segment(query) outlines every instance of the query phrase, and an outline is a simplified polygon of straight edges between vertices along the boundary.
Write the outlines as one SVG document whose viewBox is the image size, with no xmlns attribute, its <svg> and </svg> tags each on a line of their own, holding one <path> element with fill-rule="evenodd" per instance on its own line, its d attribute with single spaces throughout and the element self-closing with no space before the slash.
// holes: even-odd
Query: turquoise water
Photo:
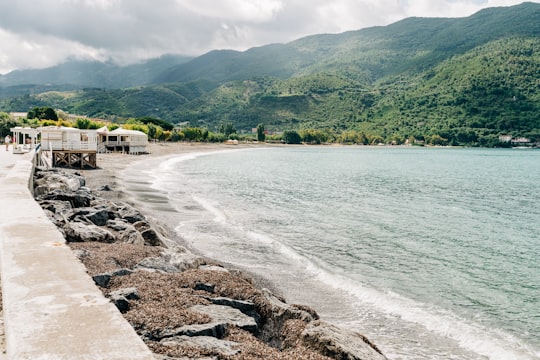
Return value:
<svg viewBox="0 0 540 360">
<path fill-rule="evenodd" d="M 180 156 L 161 163 L 158 171 L 148 172 L 150 181 L 140 181 L 140 173 L 126 174 L 127 188 L 150 205 L 159 193 L 153 210 L 162 211 L 178 232 L 191 246 L 208 255 L 250 270 L 274 281 L 289 301 L 312 305 L 324 319 L 364 333 L 391 359 L 540 359 L 540 150 L 519 150 L 344 147 L 302 147 L 268 148 Z"/>
</svg>

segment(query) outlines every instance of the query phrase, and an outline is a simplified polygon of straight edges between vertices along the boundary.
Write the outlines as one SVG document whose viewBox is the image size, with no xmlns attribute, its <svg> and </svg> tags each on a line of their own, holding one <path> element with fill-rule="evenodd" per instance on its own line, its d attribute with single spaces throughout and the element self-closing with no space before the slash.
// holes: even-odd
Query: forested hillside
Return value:
<svg viewBox="0 0 540 360">
<path fill-rule="evenodd" d="M 185 123 L 215 131 L 228 122 L 237 129 L 248 131 L 262 123 L 269 130 L 316 130 L 346 142 L 387 142 L 402 143 L 408 140 L 416 140 L 436 144 L 468 144 L 488 146 L 496 145 L 500 134 L 528 137 L 540 142 L 540 4 L 525 3 L 519 6 L 486 9 L 468 18 L 448 19 L 410 18 L 391 25 L 332 35 L 314 35 L 286 44 L 275 44 L 243 51 L 214 51 L 187 62 L 153 68 L 147 72 L 145 81 L 154 85 L 117 89 L 96 88 L 72 89 L 9 98 L 0 101 L 0 111 L 22 111 L 34 106 L 50 106 L 74 113 L 106 118 L 122 118 L 152 116 L 176 123 Z"/>
</svg>

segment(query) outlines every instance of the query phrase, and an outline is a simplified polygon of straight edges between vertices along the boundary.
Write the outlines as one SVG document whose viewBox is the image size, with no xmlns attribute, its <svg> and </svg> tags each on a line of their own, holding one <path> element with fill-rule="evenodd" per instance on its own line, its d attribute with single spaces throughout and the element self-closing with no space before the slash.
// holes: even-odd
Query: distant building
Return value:
<svg viewBox="0 0 540 360">
<path fill-rule="evenodd" d="M 10 112 L 9 115 L 15 119 L 26 118 L 28 113 L 26 112 Z"/>
<path fill-rule="evenodd" d="M 511 142 L 512 138 L 512 135 L 500 135 L 499 137 L 499 141 L 502 142 Z"/>
<path fill-rule="evenodd" d="M 531 141 L 529 138 L 521 137 L 520 138 L 512 139 L 511 142 L 512 144 L 519 145 L 531 145 Z"/>
</svg>

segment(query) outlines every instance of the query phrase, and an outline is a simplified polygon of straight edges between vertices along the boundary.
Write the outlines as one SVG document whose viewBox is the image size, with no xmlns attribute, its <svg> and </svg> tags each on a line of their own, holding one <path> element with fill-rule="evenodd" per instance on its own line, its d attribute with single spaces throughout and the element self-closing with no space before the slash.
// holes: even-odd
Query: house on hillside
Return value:
<svg viewBox="0 0 540 360">
<path fill-rule="evenodd" d="M 110 132 L 106 126 L 105 126 L 97 130 L 99 147 L 98 150 L 100 152 L 117 151 L 130 154 L 139 154 L 146 153 L 146 149 L 148 142 L 148 136 L 143 132 L 135 130 L 129 130 L 121 128 L 118 128 Z"/>
</svg>

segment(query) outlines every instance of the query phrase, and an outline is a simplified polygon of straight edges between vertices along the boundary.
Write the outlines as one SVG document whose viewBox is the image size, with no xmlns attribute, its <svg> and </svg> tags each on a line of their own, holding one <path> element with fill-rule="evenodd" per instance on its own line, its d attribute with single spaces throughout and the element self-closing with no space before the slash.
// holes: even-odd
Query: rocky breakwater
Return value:
<svg viewBox="0 0 540 360">
<path fill-rule="evenodd" d="M 305 306 L 290 304 L 266 289 L 257 287 L 254 281 L 243 272 L 227 268 L 215 261 L 194 254 L 167 237 L 167 230 L 149 222 L 143 214 L 128 203 L 109 200 L 112 189 L 108 185 L 93 190 L 85 186 L 85 179 L 75 171 L 48 170 L 36 168 L 34 183 L 35 198 L 64 236 L 66 240 L 86 267 L 89 274 L 156 355 L 156 359 L 351 359 L 376 360 L 385 359 L 384 355 L 362 335 L 321 321 L 315 311 Z"/>
</svg>

